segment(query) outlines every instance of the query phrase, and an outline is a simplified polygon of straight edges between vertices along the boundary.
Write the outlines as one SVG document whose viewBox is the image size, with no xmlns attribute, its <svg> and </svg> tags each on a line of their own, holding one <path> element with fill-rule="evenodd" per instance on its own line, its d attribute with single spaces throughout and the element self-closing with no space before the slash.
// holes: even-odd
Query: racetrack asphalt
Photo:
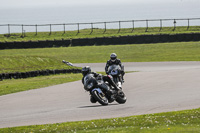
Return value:
<svg viewBox="0 0 200 133">
<path fill-rule="evenodd" d="M 30 125 L 47 124 L 73 121 L 77 121 L 97 119 L 119 117 L 162 112 L 190 109 L 199 108 L 200 98 L 200 62 L 194 62 L 142 62 L 124 63 L 125 71 L 139 71 L 132 73 L 125 73 L 125 82 L 123 85 L 123 89 L 127 97 L 127 102 L 124 104 L 119 104 L 115 102 L 112 103 L 107 106 L 102 106 L 98 103 L 92 104 L 89 100 L 89 93 L 84 91 L 81 81 L 77 81 L 38 89 L 0 96 L 0 128 Z M 88 65 L 91 66 L 93 71 L 104 71 L 105 63 L 89 63 L 87 64 L 73 64 L 77 66 L 84 66 Z"/>
</svg>

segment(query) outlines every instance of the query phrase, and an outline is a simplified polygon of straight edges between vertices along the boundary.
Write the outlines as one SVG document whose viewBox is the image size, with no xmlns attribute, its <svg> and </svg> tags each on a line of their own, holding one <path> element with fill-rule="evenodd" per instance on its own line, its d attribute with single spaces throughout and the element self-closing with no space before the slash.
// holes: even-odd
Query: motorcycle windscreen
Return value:
<svg viewBox="0 0 200 133">
<path fill-rule="evenodd" d="M 109 74 L 114 75 L 118 75 L 121 69 L 119 65 L 113 65 L 109 66 L 108 70 Z"/>
</svg>

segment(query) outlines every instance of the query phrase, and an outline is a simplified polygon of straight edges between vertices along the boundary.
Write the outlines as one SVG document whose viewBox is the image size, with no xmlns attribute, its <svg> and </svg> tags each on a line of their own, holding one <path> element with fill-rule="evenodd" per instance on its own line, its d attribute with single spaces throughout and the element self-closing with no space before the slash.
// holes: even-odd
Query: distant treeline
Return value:
<svg viewBox="0 0 200 133">
<path fill-rule="evenodd" d="M 66 39 L 58 40 L 52 40 L 38 41 L 18 42 L 0 42 L 0 49 L 12 49 L 31 48 L 36 48 L 55 47 L 59 47 L 78 46 L 84 46 L 103 45 L 108 45 L 127 44 L 136 44 L 155 43 L 173 42 L 177 42 L 196 41 L 200 41 L 200 33 L 186 33 L 182 34 L 167 34 L 147 35 L 140 35 L 128 36 L 110 37 L 106 37 L 86 38 L 72 39 L 64 40 Z"/>
<path fill-rule="evenodd" d="M 51 75 L 55 74 L 68 73 L 81 73 L 81 70 L 79 69 L 62 69 L 60 70 L 56 69 L 54 70 L 43 70 L 35 71 L 23 72 L 7 73 L 1 73 L 0 75 L 0 79 L 1 81 L 5 79 L 17 79 L 26 78 L 40 76 Z"/>
</svg>

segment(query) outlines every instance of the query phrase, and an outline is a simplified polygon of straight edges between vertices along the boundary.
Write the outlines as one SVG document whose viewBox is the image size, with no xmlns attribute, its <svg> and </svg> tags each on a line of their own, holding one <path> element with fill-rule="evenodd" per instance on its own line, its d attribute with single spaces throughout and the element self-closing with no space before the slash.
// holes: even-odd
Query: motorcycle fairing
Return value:
<svg viewBox="0 0 200 133">
<path fill-rule="evenodd" d="M 99 93 L 103 93 L 101 89 L 99 88 L 95 88 L 91 91 L 94 92 L 95 90 L 98 91 Z"/>
</svg>

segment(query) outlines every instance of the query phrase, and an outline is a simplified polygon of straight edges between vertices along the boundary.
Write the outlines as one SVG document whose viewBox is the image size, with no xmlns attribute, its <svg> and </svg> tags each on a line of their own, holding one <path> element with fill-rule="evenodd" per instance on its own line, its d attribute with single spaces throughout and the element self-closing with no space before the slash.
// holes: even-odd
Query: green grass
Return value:
<svg viewBox="0 0 200 133">
<path fill-rule="evenodd" d="M 58 74 L 60 75 L 43 76 L 30 78 L 24 79 L 16 79 L 6 80 L 0 81 L 0 96 L 2 95 L 11 94 L 9 93 L 14 93 L 22 91 L 26 91 L 28 90 L 40 88 L 54 85 L 59 84 L 70 82 L 74 81 L 81 80 L 82 76 L 82 74 Z"/>
<path fill-rule="evenodd" d="M 27 55 L 30 53 L 24 53 L 23 55 L 3 56 L 0 57 L 1 61 L 0 66 L 0 73 L 13 72 L 25 72 L 35 70 L 43 70 L 50 69 L 48 70 L 61 69 L 71 69 L 76 67 L 74 67 L 68 66 L 62 63 L 62 60 L 57 60 L 59 59 L 54 58 L 39 56 L 40 53 L 38 53 L 38 56 L 34 55 L 35 56 L 31 56 Z M 1 50 L 0 53 L 2 52 Z"/>
<path fill-rule="evenodd" d="M 188 110 L 172 112 L 151 114 L 135 116 L 117 118 L 105 119 L 86 121 L 71 122 L 61 123 L 52 124 L 40 125 L 27 126 L 10 128 L 4 128 L 0 129 L 0 132 L 4 132 L 5 133 L 9 132 L 22 133 L 20 132 L 27 133 L 40 133 L 38 132 L 45 133 L 62 133 L 75 132 L 80 133 L 85 132 L 90 133 L 95 132 L 106 133 L 104 132 L 117 133 L 117 132 L 124 133 L 133 133 L 131 132 L 138 133 L 175 133 L 173 132 L 179 133 L 186 132 L 199 133 L 200 129 L 200 108 L 198 109 Z"/>
<path fill-rule="evenodd" d="M 169 43 L 147 44 L 120 45 L 98 46 L 93 46 L 71 47 L 50 48 L 30 49 L 18 49 L 4 50 L 0 50 L 0 73 L 11 72 L 16 72 L 36 70 L 41 69 L 39 70 L 46 69 L 57 69 L 67 68 L 69 67 L 62 63 L 63 60 L 69 61 L 73 63 L 95 63 L 100 62 L 104 63 L 108 60 L 111 53 L 115 52 L 121 60 L 123 62 L 144 62 L 167 61 L 200 61 L 200 42 L 177 42 L 175 43 Z"/>
<path fill-rule="evenodd" d="M 47 69 L 55 69 L 70 68 L 61 63 L 62 59 L 76 63 L 106 62 L 109 58 L 110 53 L 115 52 L 122 61 L 123 62 L 139 62 L 162 61 L 200 61 L 200 42 L 183 42 L 181 43 L 171 43 L 149 44 L 124 45 L 110 46 L 102 46 L 57 48 L 29 49 L 23 49 L 1 50 L 0 53 L 0 73 L 7 72 L 17 72 Z M 43 132 L 49 133 L 50 132 L 124 132 L 150 132 L 161 133 L 170 132 L 200 132 L 200 109 L 191 110 L 165 113 L 135 116 L 122 118 L 102 119 L 98 120 L 62 123 L 57 124 L 39 125 L 0 129 L 0 132 L 14 132 L 19 133 L 23 132 L 27 133 L 34 132 L 34 133 Z M 62 35 L 62 32 L 55 32 L 50 35 L 47 33 L 38 33 L 37 37 L 34 33 L 26 33 L 27 37 L 21 38 L 21 34 L 14 34 L 10 37 L 4 37 L 4 35 L 0 35 L 0 42 L 9 41 L 45 40 L 77 38 L 111 36 L 130 35 L 153 34 L 169 34 L 184 33 L 199 32 L 200 28 L 198 27 L 192 27 L 188 30 L 184 27 L 178 27 L 174 32 L 172 27 L 164 28 L 159 33 L 159 28 L 150 28 L 146 33 L 144 28 L 138 28 L 132 33 L 130 33 L 132 29 L 122 29 L 119 34 L 117 30 L 108 30 L 104 35 L 102 29 L 97 29 L 90 35 L 90 30 L 84 29 L 77 35 L 75 30 Z M 62 74 L 60 75 L 46 76 L 15 80 L 8 80 L 0 81 L 0 95 L 3 95 L 16 92 L 33 89 L 69 82 L 79 80 L 82 78 L 81 74 Z"/>
<path fill-rule="evenodd" d="M 25 35 L 25 37 L 22 37 L 22 33 L 13 33 L 8 37 L 7 35 L 1 34 L 0 35 L 0 42 L 4 42 L 6 41 L 10 42 L 17 41 L 28 41 L 33 40 L 31 41 L 44 40 L 52 40 L 56 39 L 58 40 L 65 39 L 84 38 L 106 37 L 116 36 L 138 35 L 157 34 L 170 34 L 189 33 L 199 33 L 200 31 L 200 26 L 191 26 L 188 30 L 188 27 L 186 26 L 179 26 L 181 27 L 176 27 L 175 31 L 174 29 L 173 31 L 174 27 L 163 27 L 161 31 L 160 32 L 160 27 L 149 27 L 147 32 L 145 32 L 146 30 L 146 28 L 135 28 L 134 30 L 131 28 L 122 28 L 119 33 L 119 29 L 107 29 L 105 33 L 104 34 L 104 29 L 100 29 L 96 28 L 92 30 L 94 31 L 91 33 L 91 29 L 86 29 L 80 30 L 80 32 L 81 33 L 77 34 L 77 31 L 66 31 L 66 33 L 60 32 L 59 31 L 50 33 L 51 32 L 38 32 L 37 36 L 35 32 L 27 32 Z"/>
</svg>

